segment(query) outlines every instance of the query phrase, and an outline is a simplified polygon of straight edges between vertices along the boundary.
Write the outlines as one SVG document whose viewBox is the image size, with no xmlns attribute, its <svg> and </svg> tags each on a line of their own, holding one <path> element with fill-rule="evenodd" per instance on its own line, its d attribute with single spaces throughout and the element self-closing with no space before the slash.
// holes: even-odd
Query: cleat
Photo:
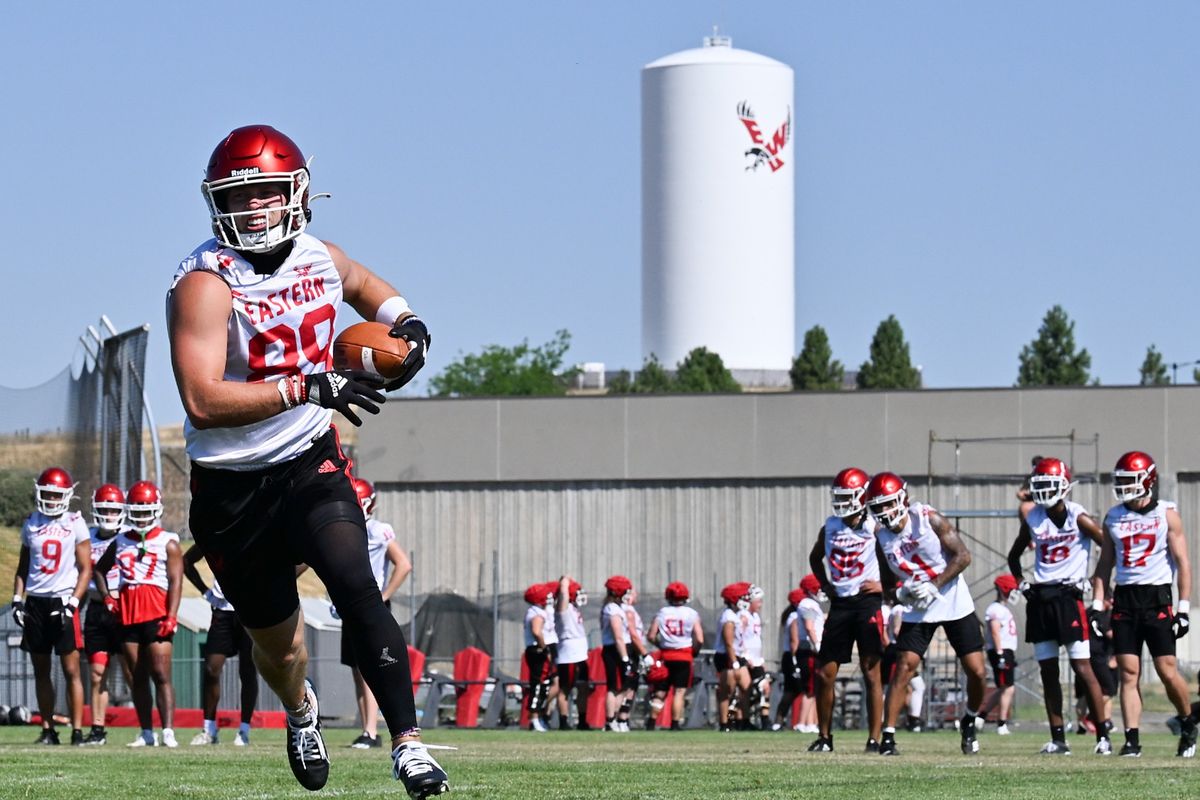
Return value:
<svg viewBox="0 0 1200 800">
<path fill-rule="evenodd" d="M 1111 740 L 1107 737 L 1103 737 L 1097 741 L 1093 751 L 1096 755 L 1107 756 L 1112 755 L 1113 751 Z"/>
<path fill-rule="evenodd" d="M 83 746 L 87 743 L 81 729 L 75 729 L 72 731 L 70 743 L 73 746 Z"/>
<path fill-rule="evenodd" d="M 161 740 L 164 747 L 173 748 L 178 748 L 178 743 L 175 737 L 173 729 L 169 728 L 164 728 L 162 732 L 162 736 Z"/>
<path fill-rule="evenodd" d="M 93 728 L 83 742 L 87 746 L 102 746 L 107 744 L 106 730 L 93 727 Z"/>
<path fill-rule="evenodd" d="M 969 755 L 978 753 L 980 748 L 978 740 L 973 729 L 964 729 L 961 739 L 961 750 L 963 754 Z"/>
<path fill-rule="evenodd" d="M 392 751 L 394 778 L 403 784 L 410 797 L 416 800 L 449 792 L 448 776 L 422 743 L 413 740 L 402 744 Z"/>
<path fill-rule="evenodd" d="M 1182 724 L 1179 744 L 1177 750 L 1177 757 L 1186 758 L 1194 758 L 1196 754 L 1198 731 L 1197 724 L 1189 719 L 1185 719 Z"/>
<path fill-rule="evenodd" d="M 770 730 L 773 732 L 778 732 L 784 729 L 784 724 L 776 722 L 771 725 Z"/>
<path fill-rule="evenodd" d="M 605 723 L 604 731 L 609 732 L 620 732 L 620 723 L 614 719 L 609 721 Z"/>
<path fill-rule="evenodd" d="M 864 751 L 867 754 L 874 754 L 878 755 L 880 752 L 880 743 L 876 740 L 872 739 L 868 739 Z"/>
<path fill-rule="evenodd" d="M 380 737 L 377 735 L 373 737 L 364 732 L 348 746 L 355 749 L 363 749 L 378 748 L 382 746 Z"/>
<path fill-rule="evenodd" d="M 233 745 L 242 747 L 250 745 L 248 734 L 240 731 L 236 735 Z"/>
<path fill-rule="evenodd" d="M 218 745 L 218 736 L 210 734 L 206 731 L 201 730 L 190 742 L 190 746 Z"/>
<path fill-rule="evenodd" d="M 329 760 L 321 730 L 317 698 L 310 682 L 305 679 L 305 692 L 308 709 L 308 717 L 298 722 L 293 720 L 290 714 L 286 715 L 287 733 L 286 751 L 291 769 L 298 782 L 306 789 L 313 791 L 321 789 L 327 781 L 329 770 Z"/>
<path fill-rule="evenodd" d="M 833 752 L 834 749 L 832 740 L 828 738 L 819 736 L 808 748 L 808 752 L 824 753 L 829 752 Z"/>
<path fill-rule="evenodd" d="M 576 726 L 576 730 L 581 731 L 589 731 L 594 730 L 586 720 L 580 720 Z"/>
<path fill-rule="evenodd" d="M 894 740 L 888 740 L 886 739 L 880 743 L 879 755 L 884 756 L 899 756 L 900 753 Z"/>
<path fill-rule="evenodd" d="M 1069 746 L 1065 740 L 1054 740 L 1044 745 L 1040 750 L 1040 754 L 1057 755 L 1070 755 L 1071 751 Z"/>
<path fill-rule="evenodd" d="M 1130 757 L 1137 758 L 1141 757 L 1142 753 L 1141 747 L 1127 740 L 1123 745 L 1119 753 L 1120 757 Z"/>
<path fill-rule="evenodd" d="M 530 730 L 537 732 L 544 733 L 550 731 L 544 720 L 539 716 L 535 715 L 530 723 Z"/>
<path fill-rule="evenodd" d="M 57 731 L 52 728 L 43 728 L 37 740 L 33 744 L 42 745 L 54 746 L 61 745 Z"/>
<path fill-rule="evenodd" d="M 139 734 L 135 740 L 126 746 L 132 748 L 157 746 L 159 745 L 157 734 L 152 733 L 148 735 Z"/>
<path fill-rule="evenodd" d="M 1003 736 L 1011 734 L 1011 731 L 1006 722 L 1001 722 L 997 728 L 997 735 L 1001 735 Z"/>
</svg>

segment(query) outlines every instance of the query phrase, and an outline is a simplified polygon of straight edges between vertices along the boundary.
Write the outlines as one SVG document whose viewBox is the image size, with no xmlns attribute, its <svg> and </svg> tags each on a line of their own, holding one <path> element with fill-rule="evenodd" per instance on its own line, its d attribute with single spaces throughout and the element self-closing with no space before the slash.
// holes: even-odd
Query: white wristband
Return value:
<svg viewBox="0 0 1200 800">
<path fill-rule="evenodd" d="M 18 594 L 14 594 L 12 602 L 15 604 L 18 603 L 22 602 L 22 596 Z"/>
<path fill-rule="evenodd" d="M 1190 604 L 1189 600 L 1180 600 L 1178 604 L 1177 612 L 1181 614 L 1188 614 L 1190 609 Z"/>
<path fill-rule="evenodd" d="M 67 605 L 75 609 L 79 608 L 79 599 L 73 595 L 70 595 L 67 601 Z"/>
<path fill-rule="evenodd" d="M 404 297 L 397 295 L 386 300 L 380 305 L 376 313 L 376 321 L 391 326 L 403 314 L 408 313 L 412 313 L 410 306 Z"/>
<path fill-rule="evenodd" d="M 1103 612 L 1105 604 L 1103 599 L 1094 599 L 1092 603 L 1092 610 L 1099 612 Z"/>
</svg>

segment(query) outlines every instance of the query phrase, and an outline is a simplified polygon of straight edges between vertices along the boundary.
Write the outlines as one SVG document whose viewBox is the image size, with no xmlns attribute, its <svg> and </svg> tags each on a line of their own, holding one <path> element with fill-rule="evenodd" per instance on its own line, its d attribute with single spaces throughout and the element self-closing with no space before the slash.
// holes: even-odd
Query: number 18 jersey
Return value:
<svg viewBox="0 0 1200 800">
<path fill-rule="evenodd" d="M 1058 526 L 1049 516 L 1045 507 L 1035 506 L 1026 514 L 1026 524 L 1031 534 L 1031 542 L 1035 550 L 1033 582 L 1038 584 L 1049 583 L 1072 583 L 1086 578 L 1091 541 L 1085 536 L 1078 523 L 1078 518 L 1087 512 L 1079 503 L 1065 501 L 1067 515 L 1062 526 Z"/>
</svg>

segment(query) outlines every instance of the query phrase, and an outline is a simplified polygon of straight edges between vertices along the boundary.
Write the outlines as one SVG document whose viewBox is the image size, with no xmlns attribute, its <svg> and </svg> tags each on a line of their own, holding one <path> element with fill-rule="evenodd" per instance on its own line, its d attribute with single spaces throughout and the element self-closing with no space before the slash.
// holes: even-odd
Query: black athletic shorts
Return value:
<svg viewBox="0 0 1200 800">
<path fill-rule="evenodd" d="M 940 622 L 903 622 L 896 643 L 897 650 L 913 652 L 923 657 L 938 627 L 942 627 L 953 650 L 960 659 L 970 653 L 983 651 L 984 643 L 980 622 L 974 614 L 969 614 L 959 619 Z"/>
<path fill-rule="evenodd" d="M 61 597 L 47 597 L 27 596 L 24 601 L 25 611 L 24 629 L 21 644 L 21 649 L 33 654 L 48 654 L 52 652 L 60 656 L 76 652 L 83 647 L 83 641 L 78 610 L 68 618 L 64 612 L 64 607 Z"/>
<path fill-rule="evenodd" d="M 834 597 L 824 627 L 819 655 L 821 663 L 835 661 L 840 664 L 850 663 L 853 645 L 857 644 L 860 659 L 865 656 L 881 656 L 883 648 L 883 616 L 881 611 L 882 595 L 877 593 L 846 597 Z"/>
<path fill-rule="evenodd" d="M 1028 597 L 1025 641 L 1031 643 L 1050 641 L 1065 645 L 1080 641 L 1087 641 L 1089 637 L 1089 626 L 1085 607 L 1082 601 L 1082 594 L 1075 586 L 1060 584 L 1039 584 L 1031 587 Z"/>
<path fill-rule="evenodd" d="M 712 657 L 714 668 L 719 672 L 729 671 L 732 660 L 728 653 L 714 653 Z"/>
<path fill-rule="evenodd" d="M 1112 623 L 1114 651 L 1119 655 L 1141 655 L 1144 644 L 1153 658 L 1176 655 L 1176 642 L 1172 629 L 1173 614 L 1171 588 L 1169 584 L 1157 585 L 1135 585 L 1117 586 L 1114 592 Z"/>
<path fill-rule="evenodd" d="M 898 655 L 896 644 L 894 641 L 885 647 L 881 659 L 881 680 L 886 685 L 890 683 L 895 671 Z"/>
<path fill-rule="evenodd" d="M 150 620 L 123 626 L 122 631 L 123 641 L 128 644 L 149 644 L 163 642 L 173 642 L 174 633 L 163 637 L 158 634 L 158 627 L 163 618 Z"/>
<path fill-rule="evenodd" d="M 606 678 L 606 686 L 608 691 L 616 694 L 634 686 L 633 677 L 625 672 L 615 645 L 604 645 L 602 649 L 602 657 L 605 668 Z M 632 648 L 627 648 L 627 653 L 632 653 Z"/>
<path fill-rule="evenodd" d="M 539 653 L 537 646 L 526 646 L 524 653 L 524 658 L 528 671 L 529 681 L 531 685 L 550 680 L 556 675 L 555 665 L 556 645 L 548 645 Z"/>
<path fill-rule="evenodd" d="M 311 448 L 290 461 L 253 471 L 216 470 L 192 462 L 190 528 L 209 565 L 244 626 L 253 629 L 270 627 L 287 619 L 299 606 L 294 566 L 308 561 L 306 540 L 332 522 L 349 521 L 366 524 L 349 476 L 349 463 L 339 445 L 334 428 L 315 440 Z"/>
<path fill-rule="evenodd" d="M 561 689 L 564 693 L 569 692 L 572 687 L 578 684 L 583 692 L 589 688 L 589 673 L 587 660 L 573 663 L 561 663 L 556 666 Z"/>
<path fill-rule="evenodd" d="M 819 671 L 818 663 L 820 658 L 816 652 L 809 650 L 800 650 L 794 656 L 797 675 L 796 680 L 796 693 L 806 696 L 815 696 Z"/>
<path fill-rule="evenodd" d="M 1009 648 L 1002 651 L 988 650 L 987 655 L 993 671 L 995 685 L 999 688 L 1006 688 L 1014 685 L 1016 660 L 1014 651 Z M 1003 656 L 1003 665 L 1000 663 Z"/>
<path fill-rule="evenodd" d="M 213 609 L 211 621 L 203 653 L 206 658 L 213 655 L 229 657 L 252 658 L 252 641 L 238 619 L 236 611 Z"/>
<path fill-rule="evenodd" d="M 87 604 L 83 631 L 84 649 L 89 657 L 99 653 L 118 654 L 122 652 L 123 630 L 119 615 L 109 611 L 102 601 L 93 599 Z"/>
<path fill-rule="evenodd" d="M 667 686 L 672 687 L 678 690 L 685 690 L 691 687 L 693 676 L 693 662 L 690 660 L 686 661 L 662 661 L 668 673 Z"/>
</svg>

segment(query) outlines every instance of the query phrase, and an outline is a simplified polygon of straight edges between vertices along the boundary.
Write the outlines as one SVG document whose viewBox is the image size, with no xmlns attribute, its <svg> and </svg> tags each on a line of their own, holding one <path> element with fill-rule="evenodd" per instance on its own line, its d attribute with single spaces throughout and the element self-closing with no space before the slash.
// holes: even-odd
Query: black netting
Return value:
<svg viewBox="0 0 1200 800">
<path fill-rule="evenodd" d="M 99 472 L 102 480 L 126 487 L 147 473 L 142 464 L 143 452 L 144 387 L 145 359 L 148 331 L 144 328 L 139 328 L 105 339 L 100 357 L 103 399 L 101 409 L 100 467 Z"/>
</svg>

